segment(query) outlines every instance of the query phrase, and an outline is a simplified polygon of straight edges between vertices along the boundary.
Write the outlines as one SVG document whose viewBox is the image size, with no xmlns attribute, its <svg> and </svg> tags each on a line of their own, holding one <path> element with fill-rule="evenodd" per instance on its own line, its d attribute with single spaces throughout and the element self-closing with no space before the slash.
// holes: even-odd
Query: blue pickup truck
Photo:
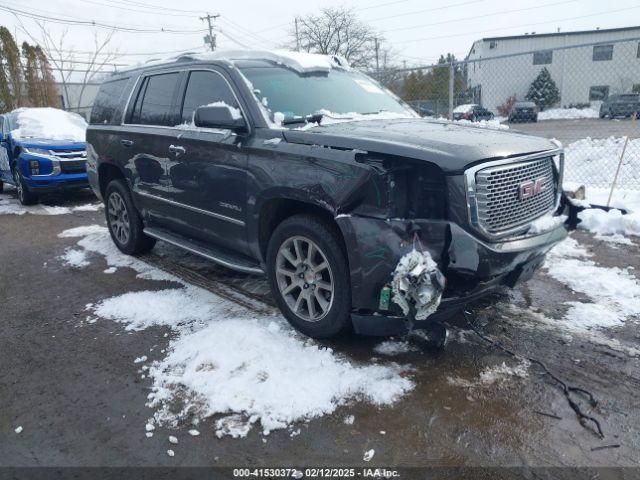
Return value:
<svg viewBox="0 0 640 480">
<path fill-rule="evenodd" d="M 20 108 L 4 114 L 0 115 L 0 123 L 2 127 L 0 135 L 0 193 L 6 183 L 16 186 L 20 202 L 25 205 L 33 204 L 38 201 L 39 194 L 63 190 L 87 188 L 85 133 L 87 122 L 80 115 L 53 108 Z"/>
</svg>

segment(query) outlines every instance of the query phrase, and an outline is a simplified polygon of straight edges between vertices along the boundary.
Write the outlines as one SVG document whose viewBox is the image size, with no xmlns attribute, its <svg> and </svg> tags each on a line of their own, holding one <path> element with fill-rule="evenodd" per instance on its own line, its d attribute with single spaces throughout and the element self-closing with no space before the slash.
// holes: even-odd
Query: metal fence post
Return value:
<svg viewBox="0 0 640 480">
<path fill-rule="evenodd" d="M 454 90 L 454 82 L 455 72 L 454 63 L 452 60 L 450 63 L 449 79 L 448 98 L 449 108 L 449 112 L 448 116 L 449 120 L 453 120 L 453 106 L 454 100 L 453 96 Z"/>
</svg>

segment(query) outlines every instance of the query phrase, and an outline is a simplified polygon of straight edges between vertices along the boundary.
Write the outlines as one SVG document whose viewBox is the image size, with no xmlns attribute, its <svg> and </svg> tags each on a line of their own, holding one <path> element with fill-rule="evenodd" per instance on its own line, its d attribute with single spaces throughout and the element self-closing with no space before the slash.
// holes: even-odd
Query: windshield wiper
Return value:
<svg viewBox="0 0 640 480">
<path fill-rule="evenodd" d="M 319 113 L 314 114 L 302 117 L 302 116 L 298 117 L 286 118 L 282 121 L 282 125 L 288 125 L 300 123 L 317 123 L 319 126 L 323 117 L 323 114 Z"/>
</svg>

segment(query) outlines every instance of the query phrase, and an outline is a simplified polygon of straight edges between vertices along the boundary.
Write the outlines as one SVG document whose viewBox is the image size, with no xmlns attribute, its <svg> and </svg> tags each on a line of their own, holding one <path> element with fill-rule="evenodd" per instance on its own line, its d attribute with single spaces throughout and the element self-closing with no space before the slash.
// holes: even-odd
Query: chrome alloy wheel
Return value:
<svg viewBox="0 0 640 480">
<path fill-rule="evenodd" d="M 130 225 L 129 218 L 125 203 L 121 195 L 117 192 L 112 192 L 109 197 L 108 202 L 108 210 L 109 224 L 114 235 L 120 244 L 124 245 L 128 242 L 130 234 Z"/>
<path fill-rule="evenodd" d="M 332 306 L 334 295 L 334 283 L 331 269 L 326 257 L 318 245 L 308 238 L 301 236 L 296 236 L 288 239 L 281 245 L 276 258 L 276 279 L 280 293 L 295 315 L 308 322 L 317 322 L 326 316 Z"/>
</svg>

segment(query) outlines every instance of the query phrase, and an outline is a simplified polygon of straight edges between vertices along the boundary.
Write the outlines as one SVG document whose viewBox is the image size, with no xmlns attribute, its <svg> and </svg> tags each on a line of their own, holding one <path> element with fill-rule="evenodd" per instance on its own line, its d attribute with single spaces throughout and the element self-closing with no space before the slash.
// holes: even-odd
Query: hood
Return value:
<svg viewBox="0 0 640 480">
<path fill-rule="evenodd" d="M 499 130 L 417 118 L 416 119 L 378 120 L 338 123 L 318 126 L 304 130 L 289 130 L 284 132 L 285 139 L 291 143 L 314 144 L 330 147 L 361 150 L 428 161 L 437 165 L 446 173 L 457 173 L 482 160 L 502 158 L 540 152 L 558 148 L 550 140 L 506 130 Z"/>
<path fill-rule="evenodd" d="M 86 146 L 85 142 L 77 142 L 69 140 L 54 140 L 43 138 L 23 138 L 18 140 L 14 139 L 14 144 L 18 146 L 36 148 L 55 150 L 84 150 Z"/>
</svg>

